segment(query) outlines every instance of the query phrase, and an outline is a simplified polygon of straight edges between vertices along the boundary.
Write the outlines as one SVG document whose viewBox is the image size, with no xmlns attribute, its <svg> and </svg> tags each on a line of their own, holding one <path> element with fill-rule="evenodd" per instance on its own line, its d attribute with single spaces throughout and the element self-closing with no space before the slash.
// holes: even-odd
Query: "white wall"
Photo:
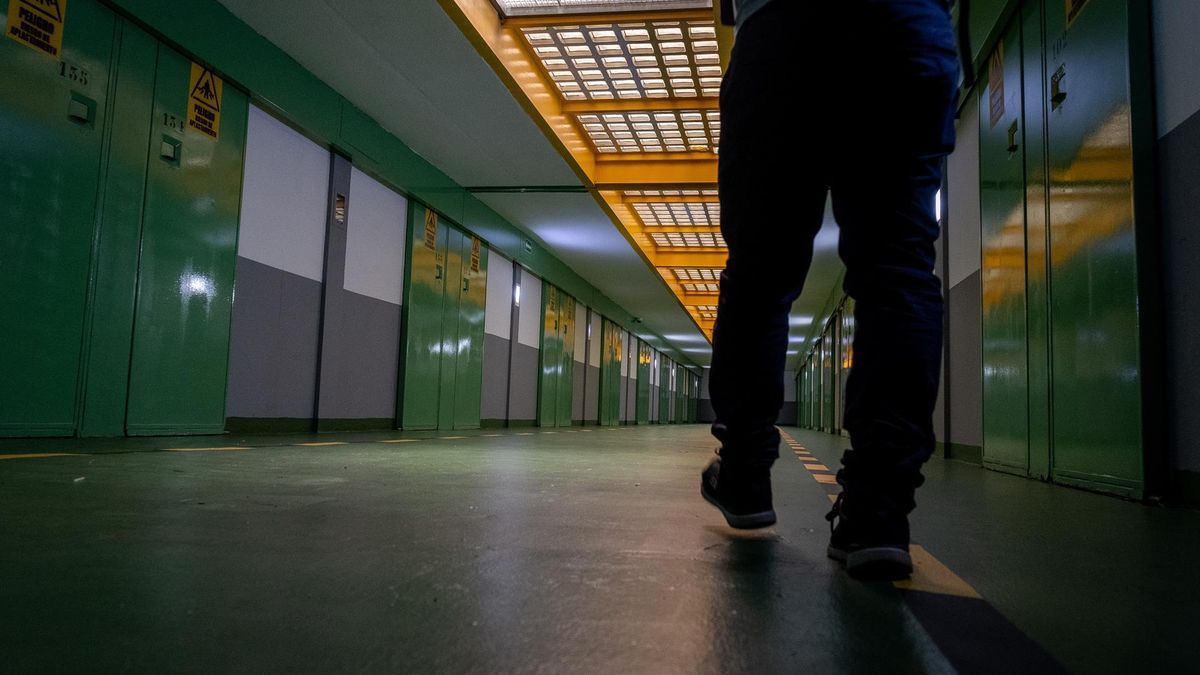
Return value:
<svg viewBox="0 0 1200 675">
<path fill-rule="evenodd" d="M 591 338 L 592 343 L 589 358 L 589 365 L 593 367 L 599 367 L 601 363 L 601 359 L 604 346 L 602 330 L 602 316 L 598 313 L 592 312 L 591 325 L 592 329 Z"/>
<path fill-rule="evenodd" d="M 1200 24 L 1200 3 L 1195 0 L 1156 0 L 1151 4 L 1153 16 L 1153 40 L 1159 137 L 1164 136 L 1200 110 L 1200 42 L 1196 34 Z"/>
<path fill-rule="evenodd" d="M 959 122 L 955 152 L 947 160 L 947 219 L 948 288 L 952 288 L 980 269 L 981 261 L 980 168 L 978 99 L 972 95 L 964 108 Z"/>
<path fill-rule="evenodd" d="M 260 263 L 317 281 L 323 281 L 325 232 L 328 204 L 330 152 L 258 108 L 251 105 L 249 112 L 244 168 L 244 177 L 238 246 L 238 255 Z"/>
<path fill-rule="evenodd" d="M 518 343 L 524 345 L 540 349 L 540 342 L 542 322 L 542 280 L 526 270 L 522 270 L 521 281 L 521 293 L 519 313 Z"/>
<path fill-rule="evenodd" d="M 514 269 L 512 261 L 489 247 L 487 278 L 487 290 L 485 312 L 485 332 L 510 341 L 511 335 Z"/>
<path fill-rule="evenodd" d="M 407 200 L 401 195 L 356 168 L 352 168 L 348 208 L 346 262 L 344 288 L 349 291 L 398 305 L 402 303 L 406 238 Z"/>
<path fill-rule="evenodd" d="M 575 362 L 581 363 L 585 363 L 586 355 L 585 356 L 587 337 L 587 307 L 581 303 L 576 303 L 575 332 L 575 341 L 573 357 Z"/>
</svg>

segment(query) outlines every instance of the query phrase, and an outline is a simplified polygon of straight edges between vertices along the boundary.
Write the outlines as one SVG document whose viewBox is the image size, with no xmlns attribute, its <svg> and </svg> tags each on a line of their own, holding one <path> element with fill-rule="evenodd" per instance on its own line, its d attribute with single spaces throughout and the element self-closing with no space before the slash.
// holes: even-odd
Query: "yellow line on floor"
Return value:
<svg viewBox="0 0 1200 675">
<path fill-rule="evenodd" d="M 527 436 L 534 435 L 534 433 L 532 432 L 521 432 L 516 434 L 516 435 L 521 436 Z"/>
<path fill-rule="evenodd" d="M 811 474 L 818 483 L 830 485 L 837 484 L 836 476 L 832 474 L 817 474 L 813 473 L 815 474 Z"/>
<path fill-rule="evenodd" d="M 982 599 L 981 595 L 971 586 L 922 547 L 918 545 L 911 545 L 910 550 L 914 568 L 911 579 L 893 582 L 896 588 L 967 598 Z"/>
<path fill-rule="evenodd" d="M 400 443 L 404 443 L 419 442 L 420 439 L 390 439 L 379 441 L 382 443 L 393 443 L 391 444 Z"/>
<path fill-rule="evenodd" d="M 818 463 L 804 463 L 805 468 L 811 471 L 823 471 L 827 472 L 830 470 L 825 465 Z"/>
<path fill-rule="evenodd" d="M 445 436 L 443 437 L 438 437 L 438 439 L 443 440 L 458 440 L 468 438 L 464 436 Z"/>
<path fill-rule="evenodd" d="M 482 434 L 481 437 L 500 437 L 503 435 L 501 434 Z"/>
<path fill-rule="evenodd" d="M 24 454 L 0 455 L 0 460 L 23 459 L 29 459 L 46 458 L 72 456 L 80 456 L 80 453 L 28 453 Z"/>
<path fill-rule="evenodd" d="M 831 502 L 836 502 L 838 495 L 834 494 L 829 494 L 827 496 Z"/>
<path fill-rule="evenodd" d="M 210 447 L 188 448 L 169 448 L 163 449 L 168 452 L 192 452 L 215 451 L 234 451 L 249 450 L 249 447 L 241 446 L 225 446 L 221 447 Z"/>
<path fill-rule="evenodd" d="M 330 446 L 345 445 L 345 442 L 329 442 L 316 442 L 300 443 L 296 445 L 302 446 L 309 447 L 323 447 Z"/>
</svg>

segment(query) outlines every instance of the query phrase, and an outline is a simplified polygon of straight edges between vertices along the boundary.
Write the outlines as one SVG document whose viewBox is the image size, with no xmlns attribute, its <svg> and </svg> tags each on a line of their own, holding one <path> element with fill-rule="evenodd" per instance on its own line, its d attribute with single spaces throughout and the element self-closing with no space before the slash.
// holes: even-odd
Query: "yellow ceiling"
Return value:
<svg viewBox="0 0 1200 675">
<path fill-rule="evenodd" d="M 502 17 L 490 0 L 441 0 L 443 7 L 472 40 L 555 143 L 602 206 L 650 266 L 655 268 L 705 335 L 711 340 L 716 301 L 717 278 L 726 261 L 716 189 L 717 161 L 720 139 L 719 86 L 733 37 L 729 31 L 715 22 L 711 8 L 597 12 L 585 14 L 555 13 Z M 694 5 L 668 1 L 635 3 L 641 7 Z"/>
</svg>

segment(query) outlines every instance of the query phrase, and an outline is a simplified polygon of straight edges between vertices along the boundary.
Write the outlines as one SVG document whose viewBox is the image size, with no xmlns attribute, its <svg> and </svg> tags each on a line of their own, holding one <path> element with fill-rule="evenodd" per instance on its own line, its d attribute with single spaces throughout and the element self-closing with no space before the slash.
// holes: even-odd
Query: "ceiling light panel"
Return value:
<svg viewBox="0 0 1200 675">
<path fill-rule="evenodd" d="M 681 282 L 719 282 L 721 268 L 686 268 L 679 267 L 671 269 L 677 280 Z"/>
<path fill-rule="evenodd" d="M 670 152 L 717 152 L 720 139 L 720 125 L 719 110 L 649 110 L 636 112 L 589 113 L 576 115 L 580 126 L 600 153 L 635 152 L 655 153 Z"/>
<path fill-rule="evenodd" d="M 722 71 L 714 23 L 701 21 L 663 21 L 524 28 L 521 32 L 549 78 L 566 101 L 648 100 L 678 98 L 718 97 Z"/>
<path fill-rule="evenodd" d="M 693 227 L 697 226 L 716 227 L 720 225 L 720 205 L 715 202 L 636 202 L 630 206 L 645 227 Z"/>
<path fill-rule="evenodd" d="M 715 283 L 689 283 L 691 282 L 681 284 L 685 293 L 695 293 L 712 294 L 719 293 L 719 284 Z"/>
<path fill-rule="evenodd" d="M 704 320 L 711 321 L 715 321 L 717 317 L 717 307 L 714 305 L 694 305 L 689 307 L 692 312 Z"/>
<path fill-rule="evenodd" d="M 682 232 L 653 232 L 648 235 L 658 248 L 724 248 L 726 244 L 720 232 L 706 232 L 684 231 Z"/>
</svg>

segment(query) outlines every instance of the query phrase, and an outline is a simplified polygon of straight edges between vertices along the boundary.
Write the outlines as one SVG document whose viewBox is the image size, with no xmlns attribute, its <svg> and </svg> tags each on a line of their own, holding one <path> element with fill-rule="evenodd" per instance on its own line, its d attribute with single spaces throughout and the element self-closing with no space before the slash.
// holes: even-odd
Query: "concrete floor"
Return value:
<svg viewBox="0 0 1200 675">
<path fill-rule="evenodd" d="M 914 588 L 851 581 L 824 554 L 829 490 L 786 450 L 774 473 L 779 526 L 752 535 L 734 532 L 697 496 L 698 473 L 715 445 L 702 425 L 613 429 L 275 437 L 3 442 L 0 475 L 0 671 L 73 671 L 734 672 L 1121 672 L 1182 672 L 1196 669 L 1195 631 L 1200 624 L 1200 513 L 1157 509 L 935 459 L 914 525 L 914 539 L 928 554 Z M 808 465 L 834 467 L 841 439 L 788 429 L 817 458 Z M 88 452 L 73 456 L 16 458 L 14 453 Z"/>
</svg>

